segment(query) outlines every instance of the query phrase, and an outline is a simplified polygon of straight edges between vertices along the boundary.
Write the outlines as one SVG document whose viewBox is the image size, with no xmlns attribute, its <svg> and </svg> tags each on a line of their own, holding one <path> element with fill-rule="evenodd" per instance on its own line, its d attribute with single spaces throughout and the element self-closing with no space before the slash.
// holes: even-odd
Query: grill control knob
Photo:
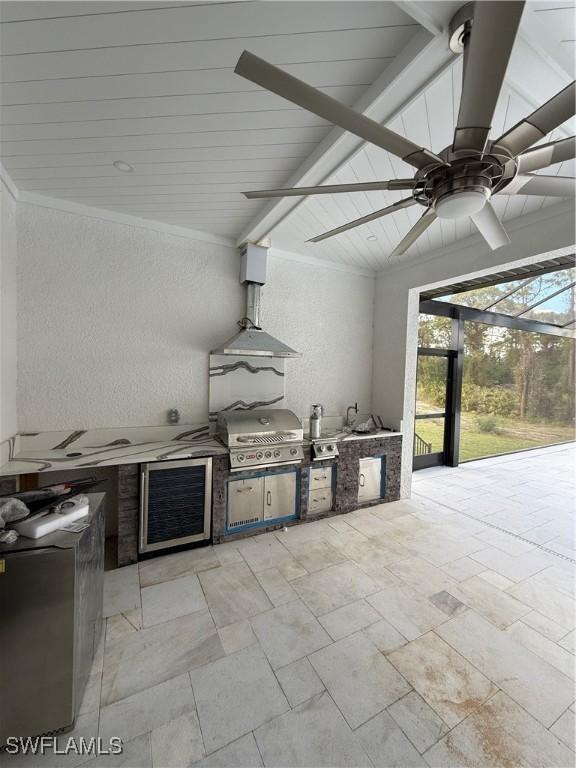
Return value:
<svg viewBox="0 0 576 768">
<path fill-rule="evenodd" d="M 318 445 L 318 450 L 321 454 L 322 453 L 325 451 L 325 447 L 324 445 L 320 445 L 319 447 Z"/>
<path fill-rule="evenodd" d="M 241 454 L 237 456 L 237 461 L 239 462 L 243 462 L 245 459 L 244 455 Z"/>
<path fill-rule="evenodd" d="M 272 454 L 270 451 L 266 451 L 265 453 L 265 457 L 267 458 L 271 458 Z"/>
<path fill-rule="evenodd" d="M 261 460 L 263 457 L 263 453 L 261 452 L 257 452 L 256 457 L 257 459 Z"/>
<path fill-rule="evenodd" d="M 274 457 L 278 458 L 281 457 L 281 452 L 279 450 L 275 450 L 274 453 Z"/>
<path fill-rule="evenodd" d="M 332 445 L 328 445 L 327 448 L 328 451 L 332 451 L 334 450 L 334 446 Z"/>
<path fill-rule="evenodd" d="M 298 452 L 299 451 L 295 448 L 292 448 L 290 449 L 290 453 L 292 456 L 296 456 Z"/>
</svg>

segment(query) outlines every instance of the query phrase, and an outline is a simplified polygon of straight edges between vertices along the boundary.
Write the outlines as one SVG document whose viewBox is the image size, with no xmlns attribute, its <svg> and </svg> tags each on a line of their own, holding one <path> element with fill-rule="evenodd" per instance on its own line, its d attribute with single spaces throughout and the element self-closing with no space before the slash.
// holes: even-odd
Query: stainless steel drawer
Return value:
<svg viewBox="0 0 576 768">
<path fill-rule="evenodd" d="M 332 475 L 333 469 L 330 465 L 329 467 L 318 467 L 310 469 L 310 491 L 317 489 L 324 488 L 330 489 L 332 486 Z"/>
<path fill-rule="evenodd" d="M 317 514 L 323 512 L 330 511 L 332 507 L 332 490 L 329 488 L 322 488 L 315 491 L 311 490 L 309 494 L 308 514 Z"/>
</svg>

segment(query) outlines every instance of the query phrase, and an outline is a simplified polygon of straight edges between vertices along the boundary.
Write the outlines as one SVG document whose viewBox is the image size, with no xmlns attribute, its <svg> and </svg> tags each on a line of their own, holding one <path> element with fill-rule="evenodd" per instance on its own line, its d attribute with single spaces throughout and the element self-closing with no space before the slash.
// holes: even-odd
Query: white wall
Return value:
<svg viewBox="0 0 576 768">
<path fill-rule="evenodd" d="M 205 422 L 208 410 L 208 352 L 232 334 L 244 312 L 244 291 L 238 282 L 239 256 L 235 248 L 21 202 L 18 211 L 18 410 L 20 431 L 163 424 L 169 407 L 179 408 L 183 423 Z M 311 402 L 325 402 L 328 413 L 338 413 L 354 399 L 370 406 L 374 278 L 271 257 L 262 313 L 267 330 L 305 354 L 302 360 L 288 361 L 288 407 L 305 416 Z"/>
<path fill-rule="evenodd" d="M 372 400 L 373 329 L 375 278 L 305 263 L 272 257 L 269 263 L 268 281 L 263 290 L 262 323 L 266 330 L 301 353 L 303 358 L 286 360 L 286 406 L 302 416 L 309 416 L 312 403 L 323 403 L 326 415 L 344 415 L 347 407 L 357 401 L 362 412 L 370 412 Z"/>
<path fill-rule="evenodd" d="M 571 203 L 562 203 L 541 210 L 532 216 L 506 223 L 512 244 L 492 252 L 478 235 L 420 259 L 414 259 L 404 267 L 391 268 L 380 273 L 377 279 L 375 305 L 373 399 L 373 409 L 386 419 L 403 419 L 404 440 L 402 470 L 402 495 L 407 496 L 410 492 L 415 391 L 419 293 L 421 288 L 427 288 L 452 282 L 458 278 L 490 273 L 503 266 L 543 259 L 554 250 L 567 248 L 573 253 L 574 235 L 574 215 Z"/>
<path fill-rule="evenodd" d="M 16 313 L 16 202 L 0 181 L 1 236 L 0 243 L 0 442 L 12 436 L 17 430 L 16 387 L 17 376 Z"/>
</svg>

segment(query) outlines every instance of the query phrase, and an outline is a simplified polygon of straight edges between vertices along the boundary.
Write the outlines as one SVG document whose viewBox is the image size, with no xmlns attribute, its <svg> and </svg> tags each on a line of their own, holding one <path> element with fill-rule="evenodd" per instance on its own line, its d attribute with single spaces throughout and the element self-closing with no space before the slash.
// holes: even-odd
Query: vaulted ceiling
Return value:
<svg viewBox="0 0 576 768">
<path fill-rule="evenodd" d="M 232 237 L 245 227 L 262 204 L 246 200 L 240 193 L 248 187 L 277 186 L 293 173 L 332 127 L 328 123 L 247 82 L 232 72 L 238 58 L 245 48 L 282 66 L 351 106 L 412 38 L 420 26 L 393 3 L 357 2 L 250 2 L 168 3 L 29 2 L 2 3 L 2 88 L 2 162 L 18 188 Z M 121 173 L 112 165 L 117 159 L 133 165 L 133 173 Z"/>
<path fill-rule="evenodd" d="M 414 170 L 383 150 L 360 142 L 311 114 L 233 74 L 240 53 L 246 48 L 348 104 L 353 105 L 415 142 L 438 151 L 451 142 L 460 95 L 461 61 L 450 54 L 443 28 L 460 3 L 322 2 L 239 2 L 177 3 L 68 2 L 1 2 L 1 87 L 0 158 L 17 189 L 238 239 L 271 236 L 275 246 L 331 261 L 377 270 L 390 263 L 389 254 L 422 212 L 414 207 L 317 244 L 305 243 L 308 238 L 382 207 L 406 195 L 395 192 L 356 193 L 268 203 L 243 198 L 242 191 L 306 183 L 341 183 L 412 176 Z M 528 2 L 494 120 L 495 136 L 559 91 L 574 77 L 573 3 Z M 435 222 L 405 257 L 428 251 L 471 234 L 469 223 Z M 494 203 L 504 222 L 559 201 L 559 199 L 500 196 Z M 574 161 L 544 170 L 544 174 L 574 175 Z M 551 138 L 574 134 L 574 125 L 565 124 Z M 134 170 L 124 174 L 114 167 L 115 160 L 128 163 Z"/>
</svg>

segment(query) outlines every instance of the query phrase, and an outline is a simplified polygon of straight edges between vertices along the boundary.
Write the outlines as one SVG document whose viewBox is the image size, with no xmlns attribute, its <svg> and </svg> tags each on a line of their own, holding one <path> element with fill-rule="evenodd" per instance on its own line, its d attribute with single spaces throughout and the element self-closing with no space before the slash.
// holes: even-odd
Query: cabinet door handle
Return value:
<svg viewBox="0 0 576 768">
<path fill-rule="evenodd" d="M 272 501 L 271 496 L 271 492 L 269 491 L 267 491 L 267 505 L 270 506 L 271 506 Z"/>
<path fill-rule="evenodd" d="M 323 496 L 319 498 L 314 498 L 312 499 L 313 503 L 317 503 L 317 502 L 326 500 L 328 498 L 325 496 Z"/>
<path fill-rule="evenodd" d="M 364 474 L 361 473 L 359 477 L 359 483 L 360 487 L 364 487 L 365 485 L 365 478 Z"/>
<path fill-rule="evenodd" d="M 318 475 L 317 474 L 316 479 L 324 480 L 327 479 L 327 475 L 325 474 L 323 475 Z"/>
<path fill-rule="evenodd" d="M 252 486 L 245 486 L 245 487 L 237 489 L 236 492 L 239 493 L 250 492 L 254 489 L 253 488 Z"/>
</svg>

